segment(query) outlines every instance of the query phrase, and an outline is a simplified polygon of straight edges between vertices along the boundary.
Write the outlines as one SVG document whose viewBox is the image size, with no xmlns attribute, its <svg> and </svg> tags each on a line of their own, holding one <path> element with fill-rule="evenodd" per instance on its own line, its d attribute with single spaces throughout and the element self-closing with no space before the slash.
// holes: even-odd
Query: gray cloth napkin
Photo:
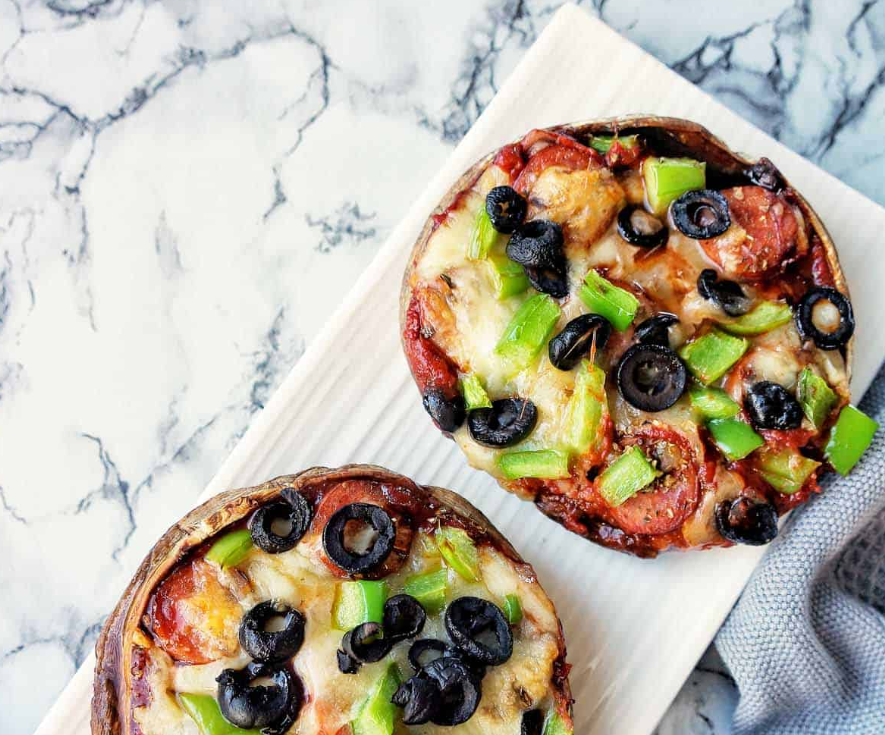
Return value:
<svg viewBox="0 0 885 735">
<path fill-rule="evenodd" d="M 885 735 L 885 433 L 880 429 L 867 453 L 847 478 L 827 479 L 825 491 L 791 516 L 761 563 L 716 640 L 716 645 L 737 683 L 741 695 L 734 719 L 734 735 Z M 885 371 L 883 367 L 859 407 L 885 427 Z"/>
</svg>

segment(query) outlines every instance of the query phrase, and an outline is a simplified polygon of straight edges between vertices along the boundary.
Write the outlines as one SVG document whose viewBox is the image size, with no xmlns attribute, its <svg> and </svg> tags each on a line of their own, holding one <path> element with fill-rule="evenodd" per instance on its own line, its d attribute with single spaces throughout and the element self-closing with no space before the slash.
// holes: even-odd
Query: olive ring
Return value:
<svg viewBox="0 0 885 735">
<path fill-rule="evenodd" d="M 509 623 L 500 609 L 489 601 L 474 597 L 466 596 L 456 600 L 449 605 L 445 614 L 445 627 L 453 644 L 468 656 L 482 663 L 497 666 L 507 661 L 512 654 L 513 638 Z"/>
<path fill-rule="evenodd" d="M 716 237 L 722 234 L 729 228 L 731 221 L 728 202 L 720 192 L 714 190 L 704 189 L 687 192 L 674 201 L 671 207 L 673 222 L 678 229 L 688 237 L 699 240 Z"/>
<path fill-rule="evenodd" d="M 382 507 L 364 503 L 354 503 L 342 507 L 333 514 L 323 530 L 323 545 L 327 555 L 341 569 L 350 573 L 368 573 L 382 564 L 392 551 L 395 537 L 395 527 L 391 517 Z M 345 532 L 347 524 L 352 521 L 360 521 L 372 527 L 377 536 L 371 548 L 362 554 L 349 551 L 345 545 Z"/>
<path fill-rule="evenodd" d="M 661 411 L 675 404 L 685 390 L 687 379 L 687 371 L 683 362 L 673 350 L 660 344 L 648 343 L 639 343 L 633 345 L 625 352 L 617 366 L 616 380 L 618 389 L 625 401 L 642 411 L 653 412 Z"/>
<path fill-rule="evenodd" d="M 252 539 L 256 546 L 268 553 L 273 554 L 281 553 L 292 549 L 303 537 L 310 523 L 310 509 L 308 505 L 306 515 L 301 506 L 297 507 L 286 501 L 278 501 L 263 506 L 257 510 L 250 520 L 249 527 Z M 276 522 L 289 523 L 289 529 L 286 533 L 280 534 L 274 531 L 273 527 Z M 308 503 L 302 496 L 297 495 L 303 502 L 306 507 Z"/>
<path fill-rule="evenodd" d="M 665 244 L 668 238 L 669 230 L 664 224 L 654 218 L 639 206 L 633 205 L 622 208 L 617 217 L 617 229 L 620 236 L 628 243 L 636 246 L 650 249 Z M 654 220 L 660 225 L 659 229 L 649 232 L 644 232 L 636 227 L 634 220 L 634 216 L 637 212 L 648 221 Z"/>
<path fill-rule="evenodd" d="M 264 662 L 277 662 L 290 658 L 296 654 L 303 644 L 305 632 L 305 618 L 298 610 L 273 600 L 268 600 L 253 607 L 244 617 L 239 630 L 239 640 L 244 649 L 254 660 Z M 283 618 L 283 624 L 280 630 L 266 631 L 267 623 L 275 618 Z"/>
<path fill-rule="evenodd" d="M 855 321 L 850 301 L 838 290 L 828 287 L 815 287 L 805 294 L 800 301 L 796 310 L 796 322 L 797 328 L 802 338 L 812 340 L 817 347 L 823 350 L 834 350 L 845 346 L 852 336 L 855 328 Z M 821 301 L 828 301 L 838 310 L 840 319 L 839 326 L 831 332 L 822 331 L 814 323 L 813 318 L 814 308 Z"/>
<path fill-rule="evenodd" d="M 297 718 L 302 705 L 303 697 L 300 682 L 290 668 L 259 662 L 251 662 L 242 669 L 224 669 L 217 678 L 217 697 L 220 710 L 226 720 L 237 727 L 245 729 L 261 728 L 266 735 L 278 735 L 285 732 Z M 252 682 L 260 678 L 270 680 L 271 684 L 252 686 Z"/>
</svg>

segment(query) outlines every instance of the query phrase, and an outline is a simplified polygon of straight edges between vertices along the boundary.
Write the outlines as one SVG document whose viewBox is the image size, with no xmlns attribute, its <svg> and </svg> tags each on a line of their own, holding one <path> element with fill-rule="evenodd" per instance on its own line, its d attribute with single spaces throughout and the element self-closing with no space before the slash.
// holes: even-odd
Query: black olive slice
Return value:
<svg viewBox="0 0 885 735">
<path fill-rule="evenodd" d="M 477 408 L 469 413 L 467 421 L 470 435 L 477 443 L 491 447 L 505 447 L 517 443 L 531 432 L 537 421 L 537 409 L 529 399 L 506 398 L 493 401 L 491 408 Z"/>
<path fill-rule="evenodd" d="M 745 314 L 750 310 L 752 303 L 751 299 L 747 297 L 740 285 L 734 281 L 728 280 L 718 280 L 717 272 L 712 269 L 704 269 L 698 277 L 697 286 L 699 294 L 705 299 L 714 301 L 727 315 L 736 317 Z"/>
<path fill-rule="evenodd" d="M 381 624 L 369 622 L 360 625 L 345 634 L 342 639 L 342 649 L 347 655 L 361 663 L 373 663 L 379 661 L 389 653 L 393 645 L 393 640 L 383 637 Z"/>
<path fill-rule="evenodd" d="M 294 508 L 289 502 L 279 501 L 264 505 L 255 512 L 249 523 L 249 528 L 253 543 L 267 553 L 274 554 L 285 552 L 295 547 L 306 531 L 309 524 L 309 517 L 306 524 L 302 513 Z"/>
<path fill-rule="evenodd" d="M 346 674 L 357 674 L 361 666 L 360 662 L 342 650 L 337 650 L 337 661 L 340 672 Z"/>
<path fill-rule="evenodd" d="M 803 411 L 797 400 L 787 390 L 777 383 L 766 381 L 762 381 L 752 385 L 744 399 L 744 406 L 748 413 L 752 426 L 761 429 L 789 430 L 798 428 L 802 422 Z"/>
<path fill-rule="evenodd" d="M 452 398 L 447 398 L 442 390 L 435 388 L 430 388 L 425 391 L 423 398 L 423 406 L 441 431 L 451 433 L 455 431 L 463 424 L 466 414 L 463 397 L 459 395 Z"/>
<path fill-rule="evenodd" d="M 667 242 L 669 231 L 666 225 L 649 213 L 641 206 L 629 205 L 619 212 L 617 220 L 617 230 L 621 237 L 630 244 L 645 248 L 652 248 L 663 245 Z"/>
<path fill-rule="evenodd" d="M 260 728 L 268 735 L 277 735 L 285 732 L 297 718 L 303 702 L 303 689 L 295 674 L 287 667 L 258 662 L 252 662 L 242 669 L 225 669 L 217 678 L 217 696 L 219 707 L 224 718 L 237 727 L 245 729 Z M 270 679 L 270 684 L 252 685 L 256 679 Z"/>
<path fill-rule="evenodd" d="M 437 713 L 441 705 L 442 693 L 437 681 L 426 676 L 413 676 L 402 684 L 397 690 L 391 699 L 392 703 L 404 709 L 402 718 L 405 725 L 419 725 L 429 722 Z"/>
<path fill-rule="evenodd" d="M 563 251 L 563 236 L 561 228 L 558 224 L 548 220 L 533 220 L 523 224 L 517 228 L 511 237 L 507 245 L 506 250 L 508 257 L 515 262 L 526 267 L 549 269 L 561 273 L 565 273 L 565 257 Z"/>
<path fill-rule="evenodd" d="M 706 189 L 686 192 L 672 203 L 671 212 L 674 224 L 685 235 L 694 239 L 706 239 L 715 237 L 724 233 L 731 224 L 728 202 L 722 194 L 713 190 Z"/>
<path fill-rule="evenodd" d="M 311 505 L 305 496 L 293 488 L 289 487 L 281 490 L 281 496 L 293 509 L 291 519 L 293 526 L 302 529 L 302 535 L 308 531 L 313 515 L 313 510 Z"/>
<path fill-rule="evenodd" d="M 454 645 L 468 656 L 482 663 L 497 666 L 507 661 L 512 654 L 513 638 L 509 623 L 501 610 L 491 602 L 476 597 L 466 596 L 457 599 L 447 607 L 444 618 L 446 629 Z"/>
<path fill-rule="evenodd" d="M 714 515 L 716 528 L 722 537 L 734 543 L 758 546 L 771 542 L 778 535 L 778 513 L 771 503 L 746 497 L 740 497 L 732 501 L 722 501 L 716 505 Z"/>
<path fill-rule="evenodd" d="M 560 272 L 554 269 L 538 268 L 526 266 L 524 270 L 532 287 L 538 292 L 547 294 L 555 298 L 563 298 L 568 295 L 568 283 L 566 274 L 564 270 Z"/>
<path fill-rule="evenodd" d="M 544 713 L 540 710 L 536 709 L 527 711 L 522 716 L 520 735 L 542 735 L 544 720 Z"/>
<path fill-rule="evenodd" d="M 676 353 L 668 347 L 656 344 L 640 344 L 632 345 L 624 354 L 618 364 L 616 377 L 618 389 L 625 401 L 642 411 L 657 412 L 670 407 L 678 400 L 684 391 L 687 379 L 687 372 L 683 363 Z"/>
<path fill-rule="evenodd" d="M 548 354 L 551 364 L 558 369 L 565 371 L 573 369 L 590 350 L 595 341 L 596 350 L 603 349 L 610 336 L 612 328 L 610 323 L 601 315 L 593 314 L 583 314 L 570 321 L 548 344 Z"/>
<path fill-rule="evenodd" d="M 666 312 L 660 312 L 650 317 L 637 326 L 634 333 L 637 341 L 643 344 L 656 344 L 670 348 L 669 335 L 669 328 L 673 325 L 678 323 L 679 319 L 673 314 Z"/>
<path fill-rule="evenodd" d="M 305 633 L 305 618 L 299 611 L 281 602 L 269 600 L 254 606 L 244 617 L 239 630 L 239 640 L 243 648 L 253 659 L 263 662 L 278 662 L 293 657 L 301 647 Z M 269 622 L 282 619 L 282 627 L 277 630 L 267 630 Z"/>
<path fill-rule="evenodd" d="M 354 503 L 342 507 L 333 514 L 323 531 L 323 545 L 326 553 L 335 564 L 345 571 L 351 573 L 367 573 L 382 565 L 393 549 L 395 534 L 395 527 L 391 516 L 380 506 L 362 503 Z M 365 553 L 358 553 L 348 550 L 345 544 L 346 525 L 352 521 L 362 522 L 372 527 L 376 534 L 373 544 Z"/>
<path fill-rule="evenodd" d="M 812 340 L 817 347 L 823 350 L 834 350 L 845 346 L 853 335 L 855 328 L 855 321 L 850 301 L 841 293 L 834 288 L 826 287 L 815 287 L 808 291 L 801 299 L 796 310 L 796 322 L 798 330 L 803 339 Z M 815 307 L 821 302 L 828 302 L 837 309 L 839 316 L 839 323 L 835 329 L 827 331 L 819 328 L 814 321 Z"/>
<path fill-rule="evenodd" d="M 524 221 L 527 210 L 527 201 L 510 186 L 499 186 L 491 189 L 486 198 L 485 208 L 494 229 L 499 232 L 506 234 L 512 233 Z"/>
<path fill-rule="evenodd" d="M 770 191 L 777 192 L 781 190 L 784 186 L 782 177 L 779 171 L 769 159 L 764 157 L 759 159 L 755 164 L 746 171 L 746 175 L 750 182 Z"/>
<path fill-rule="evenodd" d="M 428 678 L 436 683 L 440 691 L 440 704 L 437 711 L 431 718 L 434 723 L 441 726 L 453 726 L 461 724 L 470 719 L 476 710 L 481 698 L 481 684 L 464 661 L 455 657 L 442 657 L 428 664 L 418 676 Z"/>
<path fill-rule="evenodd" d="M 401 594 L 390 598 L 385 603 L 383 613 L 383 628 L 385 637 L 391 640 L 398 641 L 416 637 L 423 630 L 426 620 L 426 613 L 422 605 L 413 597 L 407 594 Z"/>
<path fill-rule="evenodd" d="M 434 639 L 422 639 L 414 642 L 411 646 L 408 653 L 408 658 L 411 665 L 417 672 L 423 668 L 431 661 L 443 656 L 453 656 L 457 655 L 456 649 L 442 641 Z"/>
</svg>

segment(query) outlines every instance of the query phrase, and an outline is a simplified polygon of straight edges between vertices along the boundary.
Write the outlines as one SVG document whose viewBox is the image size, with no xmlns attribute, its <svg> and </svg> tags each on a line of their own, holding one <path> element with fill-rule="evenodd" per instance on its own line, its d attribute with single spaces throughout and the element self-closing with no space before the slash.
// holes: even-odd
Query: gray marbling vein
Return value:
<svg viewBox="0 0 885 735">
<path fill-rule="evenodd" d="M 560 3 L 525 0 L 456 1 L 446 3 L 268 0 L 252 2 L 171 0 L 0 0 L 0 559 L 0 720 L 4 734 L 29 733 L 91 647 L 103 618 L 141 556 L 171 518 L 185 511 L 360 272 L 418 192 L 477 117 Z M 708 0 L 594 2 L 580 4 L 741 114 L 880 203 L 885 203 L 881 135 L 885 98 L 885 1 L 767 0 L 712 5 Z M 660 726 L 658 733 L 726 733 L 737 693 L 714 653 L 707 653 Z"/>
</svg>

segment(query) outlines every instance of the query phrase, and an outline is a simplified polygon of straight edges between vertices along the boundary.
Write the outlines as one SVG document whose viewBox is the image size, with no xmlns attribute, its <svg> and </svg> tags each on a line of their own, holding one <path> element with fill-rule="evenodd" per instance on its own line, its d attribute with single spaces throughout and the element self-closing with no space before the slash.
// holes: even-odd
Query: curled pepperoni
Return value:
<svg viewBox="0 0 885 735">
<path fill-rule="evenodd" d="M 727 199 L 733 225 L 721 236 L 700 241 L 704 251 L 730 276 L 751 280 L 765 277 L 771 271 L 791 261 L 790 252 L 795 248 L 798 229 L 797 219 L 784 197 L 757 186 L 744 186 L 724 190 L 720 193 Z"/>
<path fill-rule="evenodd" d="M 553 145 L 544 148 L 530 158 L 528 162 L 513 184 L 513 188 L 521 194 L 526 194 L 532 187 L 537 179 L 543 171 L 552 166 L 558 166 L 574 170 L 586 169 L 590 167 L 592 163 L 598 161 L 599 156 L 594 151 L 584 148 L 577 148 L 558 145 Z"/>
<path fill-rule="evenodd" d="M 522 148 L 519 144 L 513 144 L 502 147 L 498 152 L 493 160 L 493 164 L 507 173 L 512 183 L 522 170 L 525 164 Z"/>
<path fill-rule="evenodd" d="M 646 425 L 638 428 L 633 434 L 622 439 L 624 445 L 638 444 L 650 458 L 656 460 L 664 474 L 647 489 L 638 493 L 618 507 L 609 509 L 608 514 L 615 525 L 624 531 L 633 534 L 656 535 L 668 533 L 680 527 L 689 514 L 696 508 L 699 498 L 699 476 L 698 468 L 690 442 L 686 437 L 670 427 L 661 425 Z"/>
<path fill-rule="evenodd" d="M 457 371 L 440 349 L 428 336 L 423 325 L 422 310 L 417 294 L 412 297 L 407 309 L 403 337 L 404 348 L 410 368 L 422 394 L 429 388 L 437 388 L 443 391 L 447 398 L 452 398 L 458 394 L 458 382 Z"/>
</svg>

